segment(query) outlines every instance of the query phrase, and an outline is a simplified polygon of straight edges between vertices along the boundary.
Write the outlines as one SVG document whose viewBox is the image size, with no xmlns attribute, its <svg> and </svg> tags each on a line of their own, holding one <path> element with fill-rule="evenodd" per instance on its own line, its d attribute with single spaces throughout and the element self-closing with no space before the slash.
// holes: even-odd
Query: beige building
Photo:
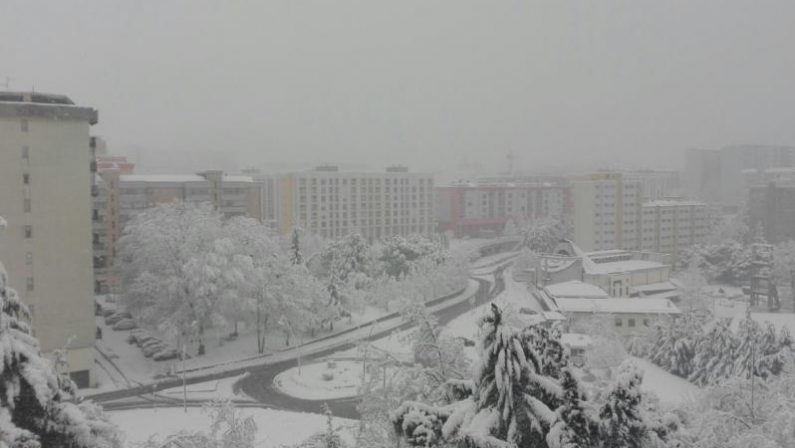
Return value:
<svg viewBox="0 0 795 448">
<path fill-rule="evenodd" d="M 95 333 L 91 239 L 91 193 L 93 173 L 92 152 L 90 145 L 90 126 L 97 123 L 97 110 L 77 106 L 66 96 L 35 93 L 0 92 L 0 212 L 8 222 L 8 227 L 0 239 L 0 255 L 10 276 L 10 282 L 31 310 L 33 330 L 45 355 L 51 354 L 53 350 L 65 348 L 71 376 L 81 388 L 92 383 L 93 349 Z"/>
<path fill-rule="evenodd" d="M 596 173 L 576 179 L 572 183 L 574 242 L 585 251 L 592 251 L 614 249 L 633 249 L 639 247 L 638 223 L 642 201 L 642 185 L 640 181 L 626 179 L 622 173 Z"/>
<path fill-rule="evenodd" d="M 641 250 L 670 254 L 673 261 L 678 261 L 681 254 L 688 248 L 705 241 L 707 236 L 709 219 L 709 212 L 706 204 L 701 202 L 680 200 L 666 200 L 662 199 L 642 204 L 641 229 Z"/>
<path fill-rule="evenodd" d="M 681 311 L 668 299 L 658 298 L 555 298 L 554 302 L 558 311 L 565 316 L 567 320 L 565 326 L 567 332 L 573 329 L 579 329 L 580 324 L 595 318 L 603 318 L 609 323 L 618 335 L 629 337 L 639 333 L 652 326 L 654 322 L 662 318 L 674 318 L 680 315 Z"/>
<path fill-rule="evenodd" d="M 384 172 L 340 172 L 336 166 L 322 166 L 313 171 L 299 172 L 277 176 L 275 188 L 267 195 L 276 199 L 277 205 L 267 207 L 276 215 L 265 219 L 278 223 L 277 228 L 282 234 L 290 232 L 294 226 L 328 238 L 340 238 L 352 232 L 358 232 L 367 239 L 376 240 L 395 235 L 421 234 L 428 235 L 433 233 L 434 225 L 433 177 L 429 174 L 410 173 L 405 167 L 390 167 Z"/>
<path fill-rule="evenodd" d="M 210 203 L 227 217 L 244 216 L 262 220 L 262 190 L 260 184 L 248 176 L 225 175 L 222 171 L 215 170 L 185 175 L 157 175 L 125 174 L 115 165 L 102 170 L 97 176 L 93 193 L 93 242 L 95 277 L 94 290 L 98 293 L 112 292 L 118 283 L 111 268 L 117 254 L 117 242 L 123 231 L 124 224 L 141 211 L 156 205 L 176 201 L 195 203 Z"/>
</svg>

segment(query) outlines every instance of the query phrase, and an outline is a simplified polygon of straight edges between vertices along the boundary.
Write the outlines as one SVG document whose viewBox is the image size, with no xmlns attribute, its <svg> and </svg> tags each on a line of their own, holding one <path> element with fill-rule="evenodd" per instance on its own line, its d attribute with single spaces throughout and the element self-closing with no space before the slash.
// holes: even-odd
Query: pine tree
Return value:
<svg viewBox="0 0 795 448">
<path fill-rule="evenodd" d="M 640 387 L 642 380 L 642 373 L 632 362 L 625 362 L 621 367 L 616 381 L 608 395 L 606 401 L 600 411 L 601 429 L 603 446 L 607 448 L 641 448 L 648 438 L 650 429 L 642 416 L 642 398 Z"/>
<path fill-rule="evenodd" d="M 0 447 L 38 448 L 43 447 L 83 448 L 120 447 L 121 443 L 116 429 L 103 414 L 101 408 L 90 402 L 71 403 L 66 400 L 76 399 L 76 385 L 66 377 L 55 372 L 52 363 L 41 356 L 37 341 L 31 334 L 29 326 L 23 320 L 29 318 L 28 310 L 8 284 L 7 274 L 0 262 Z"/>
<path fill-rule="evenodd" d="M 317 448 L 343 448 L 345 445 L 333 424 L 333 417 L 330 409 L 328 405 L 325 403 L 323 407 L 326 418 L 326 429 L 322 439 L 322 444 Z"/>
<path fill-rule="evenodd" d="M 461 404 L 445 423 L 444 433 L 449 436 L 455 435 L 467 447 L 503 446 L 506 442 L 515 444 L 519 448 L 546 447 L 546 435 L 557 417 L 553 410 L 557 408 L 562 397 L 560 385 L 551 378 L 543 376 L 540 372 L 541 361 L 533 348 L 525 345 L 520 335 L 503 323 L 502 311 L 492 303 L 492 312 L 483 319 L 481 324 L 484 334 L 482 344 L 481 365 L 475 377 L 475 392 L 472 398 Z"/>
<path fill-rule="evenodd" d="M 296 265 L 303 264 L 304 260 L 300 247 L 299 232 L 299 228 L 293 228 L 291 239 L 291 262 Z"/>
<path fill-rule="evenodd" d="M 598 439 L 598 425 L 591 413 L 584 393 L 581 388 L 579 383 L 570 370 L 566 368 L 561 371 L 562 380 L 561 384 L 563 389 L 562 405 L 557 410 L 558 420 L 552 427 L 546 438 L 550 448 L 587 448 L 596 446 Z"/>
</svg>

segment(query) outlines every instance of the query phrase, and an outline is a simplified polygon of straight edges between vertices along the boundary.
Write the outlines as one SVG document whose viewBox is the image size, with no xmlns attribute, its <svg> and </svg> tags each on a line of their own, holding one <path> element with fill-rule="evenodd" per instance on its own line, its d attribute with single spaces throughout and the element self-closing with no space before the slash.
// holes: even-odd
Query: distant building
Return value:
<svg viewBox="0 0 795 448">
<path fill-rule="evenodd" d="M 691 149 L 686 152 L 686 159 L 685 184 L 689 196 L 700 200 L 733 208 L 740 206 L 747 198 L 746 184 L 743 174 L 745 170 L 763 170 L 795 167 L 795 147 L 785 146 L 759 145 L 735 145 L 717 149 Z"/>
<path fill-rule="evenodd" d="M 702 202 L 679 200 L 657 200 L 642 204 L 642 213 L 640 221 L 641 231 L 640 250 L 669 254 L 674 262 L 678 261 L 683 252 L 694 245 L 705 241 L 709 231 L 709 212 L 706 204 Z"/>
<path fill-rule="evenodd" d="M 585 252 L 572 242 L 563 242 L 556 248 L 555 253 L 542 255 L 540 276 L 544 285 L 561 284 L 555 288 L 582 290 L 589 287 L 591 291 L 597 291 L 593 287 L 599 288 L 612 297 L 646 296 L 652 293 L 662 293 L 676 290 L 676 286 L 670 282 L 671 266 L 669 261 L 670 257 L 664 254 L 639 251 L 616 250 Z M 586 295 L 581 294 L 577 297 L 596 297 L 592 294 Z M 572 295 L 559 293 L 564 298 Z"/>
<path fill-rule="evenodd" d="M 640 247 L 639 221 L 642 201 L 643 202 L 641 181 L 626 178 L 623 173 L 607 172 L 592 174 L 575 179 L 572 183 L 574 242 L 585 251 L 616 249 L 635 249 Z"/>
<path fill-rule="evenodd" d="M 342 172 L 335 166 L 324 165 L 312 171 L 296 172 L 271 177 L 270 183 L 266 185 L 266 197 L 275 200 L 275 204 L 267 204 L 265 219 L 277 223 L 276 227 L 280 233 L 285 234 L 297 227 L 327 238 L 338 238 L 357 231 L 368 240 L 376 240 L 396 235 L 422 234 L 431 235 L 434 231 L 433 177 L 429 174 L 411 173 L 407 168 L 399 166 L 388 167 L 384 172 Z"/>
<path fill-rule="evenodd" d="M 97 293 L 105 293 L 113 290 L 117 282 L 111 274 L 116 255 L 117 242 L 123 231 L 124 225 L 138 213 L 155 205 L 177 201 L 199 204 L 210 203 L 226 217 L 245 216 L 262 221 L 262 187 L 249 176 L 225 175 L 222 171 L 214 170 L 185 175 L 160 175 L 124 174 L 116 165 L 100 172 L 94 189 L 93 212 L 93 235 L 95 282 L 94 288 Z"/>
<path fill-rule="evenodd" d="M 576 328 L 579 323 L 597 317 L 604 317 L 610 320 L 614 329 L 619 335 L 630 336 L 638 333 L 651 326 L 655 321 L 665 317 L 676 317 L 682 313 L 669 299 L 644 298 L 558 298 L 553 300 L 557 307 L 557 310 L 567 318 L 566 330 Z"/>
<path fill-rule="evenodd" d="M 549 183 L 526 183 L 500 182 L 495 180 L 490 182 L 484 181 L 460 182 L 452 185 L 435 188 L 436 206 L 436 219 L 440 231 L 452 231 L 456 237 L 477 237 L 501 235 L 508 221 L 513 220 L 516 224 L 542 218 L 564 218 L 571 209 L 570 189 L 566 186 Z"/>
<path fill-rule="evenodd" d="M 636 170 L 634 171 L 623 171 L 622 173 L 625 179 L 632 181 L 638 181 L 641 185 L 641 196 L 644 201 L 651 201 L 682 196 L 681 176 L 678 171 L 664 170 Z"/>
<path fill-rule="evenodd" d="M 770 243 L 776 244 L 789 239 L 795 239 L 795 183 L 789 183 L 780 184 L 772 182 L 766 185 L 758 186 L 752 186 L 749 191 L 749 214 L 752 227 L 761 226 L 766 240 Z"/>
<path fill-rule="evenodd" d="M 91 222 L 91 191 L 94 171 L 90 127 L 98 122 L 96 109 L 78 106 L 66 96 L 26 92 L 0 92 L 0 213 L 8 222 L 8 227 L 0 238 L 0 256 L 10 276 L 10 282 L 31 310 L 34 336 L 39 340 L 42 352 L 49 356 L 57 349 L 66 349 L 69 369 L 72 379 L 81 387 L 91 386 L 93 377 L 95 328 L 92 263 Z"/>
</svg>

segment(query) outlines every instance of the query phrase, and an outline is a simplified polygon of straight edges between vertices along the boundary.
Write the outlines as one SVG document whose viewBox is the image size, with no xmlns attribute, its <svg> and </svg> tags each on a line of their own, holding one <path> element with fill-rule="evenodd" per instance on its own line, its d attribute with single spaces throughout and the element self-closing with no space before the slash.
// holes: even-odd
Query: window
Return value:
<svg viewBox="0 0 795 448">
<path fill-rule="evenodd" d="M 618 327 L 622 327 L 623 325 L 622 319 L 620 318 L 616 318 L 615 321 L 615 326 Z"/>
<path fill-rule="evenodd" d="M 634 318 L 630 318 L 629 320 L 628 318 L 628 326 L 631 327 L 635 327 L 635 320 Z"/>
<path fill-rule="evenodd" d="M 22 149 L 22 159 L 28 161 L 29 159 L 29 146 L 23 146 Z"/>
<path fill-rule="evenodd" d="M 26 288 L 27 292 L 30 292 L 34 290 L 34 281 L 33 277 L 27 277 L 26 282 Z"/>
<path fill-rule="evenodd" d="M 31 212 L 31 200 L 29 199 L 24 199 L 23 205 L 24 211 L 24 212 L 28 213 Z"/>
<path fill-rule="evenodd" d="M 33 263 L 33 255 L 31 252 L 27 252 L 26 255 L 26 265 L 32 265 Z"/>
<path fill-rule="evenodd" d="M 28 173 L 23 173 L 23 184 L 25 185 L 29 185 L 30 183 L 30 174 Z"/>
<path fill-rule="evenodd" d="M 21 122 L 21 131 L 24 132 L 28 132 L 29 128 L 29 124 L 27 119 L 22 119 Z"/>
<path fill-rule="evenodd" d="M 644 326 L 648 327 L 649 325 L 649 320 L 647 319 L 643 319 L 643 322 Z"/>
</svg>

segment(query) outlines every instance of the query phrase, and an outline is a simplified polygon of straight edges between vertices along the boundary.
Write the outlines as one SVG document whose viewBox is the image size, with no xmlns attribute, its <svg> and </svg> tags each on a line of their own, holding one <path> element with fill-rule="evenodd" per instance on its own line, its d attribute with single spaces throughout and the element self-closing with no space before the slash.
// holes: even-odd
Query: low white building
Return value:
<svg viewBox="0 0 795 448">
<path fill-rule="evenodd" d="M 680 310 L 669 300 L 665 299 L 649 298 L 558 298 L 554 300 L 559 312 L 566 316 L 569 329 L 578 322 L 598 316 L 607 317 L 612 321 L 615 330 L 619 335 L 629 336 L 636 333 L 644 328 L 651 326 L 654 321 L 663 317 L 674 317 L 681 314 Z"/>
</svg>

